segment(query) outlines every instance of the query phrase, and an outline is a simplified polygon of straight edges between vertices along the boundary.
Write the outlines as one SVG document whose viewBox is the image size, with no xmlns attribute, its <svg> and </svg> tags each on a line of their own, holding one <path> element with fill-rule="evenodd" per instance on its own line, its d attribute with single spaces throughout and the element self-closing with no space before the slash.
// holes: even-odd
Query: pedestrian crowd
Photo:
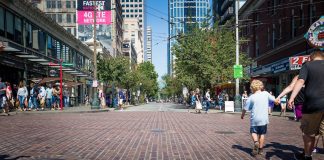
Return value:
<svg viewBox="0 0 324 160">
<path fill-rule="evenodd" d="M 25 85 L 23 81 L 20 81 L 18 85 L 13 84 L 13 85 L 8 82 L 2 82 L 2 78 L 0 76 L 0 106 L 3 111 L 4 115 L 9 115 L 9 111 L 17 110 L 18 111 L 34 111 L 45 110 L 46 108 L 50 110 L 57 110 L 61 108 L 60 103 L 60 98 L 61 90 L 59 85 L 54 85 L 50 84 L 48 85 L 36 83 L 32 81 L 28 87 Z M 63 107 L 69 107 L 69 97 L 70 95 L 68 89 L 65 87 L 63 91 Z"/>
</svg>

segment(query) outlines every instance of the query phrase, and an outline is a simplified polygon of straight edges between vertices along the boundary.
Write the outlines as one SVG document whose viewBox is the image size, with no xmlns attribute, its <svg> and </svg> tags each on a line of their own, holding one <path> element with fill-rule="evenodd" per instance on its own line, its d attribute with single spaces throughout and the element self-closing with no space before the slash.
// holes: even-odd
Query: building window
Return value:
<svg viewBox="0 0 324 160">
<path fill-rule="evenodd" d="M 56 23 L 56 14 L 52 14 L 51 16 L 52 20 L 54 20 Z"/>
<path fill-rule="evenodd" d="M 303 6 L 301 3 L 300 11 L 300 15 L 299 20 L 300 18 L 299 24 L 300 26 L 304 26 L 304 15 Z"/>
<path fill-rule="evenodd" d="M 14 17 L 12 13 L 8 12 L 6 12 L 6 26 L 7 38 L 13 40 L 14 40 Z"/>
<path fill-rule="evenodd" d="M 39 29 L 36 27 L 32 26 L 32 48 L 38 50 L 39 48 Z"/>
<path fill-rule="evenodd" d="M 280 18 L 279 23 L 279 30 L 278 35 L 279 33 L 278 38 L 279 39 L 283 38 L 282 37 L 282 23 Z"/>
<path fill-rule="evenodd" d="M 270 45 L 271 37 L 270 32 L 270 28 L 268 26 L 267 35 L 267 45 L 269 46 Z"/>
<path fill-rule="evenodd" d="M 71 8 L 76 8 L 76 1 L 74 0 L 73 3 L 73 7 Z"/>
<path fill-rule="evenodd" d="M 256 57 L 260 56 L 259 55 L 259 51 L 260 53 L 259 47 L 258 36 L 256 36 L 255 44 L 256 50 Z"/>
<path fill-rule="evenodd" d="M 51 3 L 53 3 L 49 0 L 46 1 L 46 6 L 47 8 L 51 8 Z"/>
<path fill-rule="evenodd" d="M 309 13 L 310 11 L 309 15 L 310 25 L 315 22 L 317 17 L 316 16 L 316 6 L 314 4 L 310 4 L 309 7 Z"/>
<path fill-rule="evenodd" d="M 67 14 L 67 20 L 66 18 L 67 23 L 71 23 L 71 15 L 69 14 Z"/>
<path fill-rule="evenodd" d="M 5 17 L 4 10 L 1 6 L 0 9 L 0 36 L 4 36 L 5 34 Z"/>
<path fill-rule="evenodd" d="M 56 8 L 56 1 L 54 0 L 52 1 L 52 5 L 51 8 Z"/>
<path fill-rule="evenodd" d="M 62 8 L 62 4 L 61 1 L 57 1 L 57 8 Z"/>
<path fill-rule="evenodd" d="M 67 28 L 67 32 L 71 33 L 71 28 Z"/>
<path fill-rule="evenodd" d="M 58 14 L 58 15 L 57 19 L 58 17 L 57 21 L 58 23 L 62 23 L 62 14 Z"/>
<path fill-rule="evenodd" d="M 71 8 L 71 2 L 70 1 L 66 1 L 66 8 Z"/>
<path fill-rule="evenodd" d="M 20 43 L 18 44 L 22 44 L 22 20 L 20 18 L 16 17 L 15 18 L 15 37 L 14 35 L 15 42 Z"/>
<path fill-rule="evenodd" d="M 73 14 L 73 23 L 76 23 L 76 14 Z"/>
<path fill-rule="evenodd" d="M 31 24 L 30 24 L 27 22 L 25 22 L 25 43 L 26 47 L 31 48 L 32 46 L 32 28 Z"/>
<path fill-rule="evenodd" d="M 275 48 L 276 46 L 276 28 L 275 24 L 273 24 L 272 29 L 272 48 Z"/>
<path fill-rule="evenodd" d="M 297 32 L 297 28 L 295 23 L 294 10 L 293 8 L 292 12 L 291 23 L 291 38 L 294 38 L 295 37 Z"/>
</svg>

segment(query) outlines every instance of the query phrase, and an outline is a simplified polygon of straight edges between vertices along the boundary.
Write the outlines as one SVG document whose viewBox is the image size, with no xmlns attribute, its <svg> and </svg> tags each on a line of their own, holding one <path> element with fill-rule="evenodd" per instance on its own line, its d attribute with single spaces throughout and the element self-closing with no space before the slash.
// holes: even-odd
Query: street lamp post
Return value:
<svg viewBox="0 0 324 160">
<path fill-rule="evenodd" d="M 94 85 L 93 86 L 94 90 L 93 97 L 92 105 L 92 109 L 99 109 L 99 103 L 97 93 L 97 86 L 99 82 L 97 80 L 97 53 L 96 53 L 97 51 L 96 46 L 97 48 L 96 43 L 96 15 L 97 11 L 96 13 L 97 7 L 95 2 L 94 5 L 94 16 L 93 14 L 94 18 L 93 36 L 94 48 L 94 58 L 93 56 L 94 62 L 94 79 L 93 83 L 97 83 Z M 95 1 L 96 3 L 96 0 Z"/>
<path fill-rule="evenodd" d="M 238 16 L 239 10 L 239 0 L 236 0 L 235 6 L 236 26 L 235 24 L 236 28 L 236 65 L 239 65 L 239 26 L 238 28 L 239 22 Z M 240 102 L 239 85 L 239 78 L 236 78 L 235 95 L 235 111 L 239 112 L 240 110 L 241 112 L 241 107 L 239 106 Z"/>
</svg>

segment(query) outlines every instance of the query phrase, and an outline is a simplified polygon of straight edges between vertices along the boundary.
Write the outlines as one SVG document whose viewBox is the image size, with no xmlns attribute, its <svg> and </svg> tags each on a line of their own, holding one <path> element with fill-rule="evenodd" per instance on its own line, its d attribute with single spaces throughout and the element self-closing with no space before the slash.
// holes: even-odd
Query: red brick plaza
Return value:
<svg viewBox="0 0 324 160">
<path fill-rule="evenodd" d="M 1 137 L 0 144 L 0 159 L 56 159 L 60 160 L 67 159 L 87 159 L 91 160 L 96 159 L 101 159 L 105 160 L 110 159 L 157 159 L 195 159 L 199 160 L 206 159 L 214 160 L 221 159 L 234 159 L 238 160 L 245 159 L 293 159 L 293 152 L 302 150 L 302 142 L 299 129 L 299 123 L 280 117 L 271 117 L 268 130 L 267 143 L 264 155 L 255 158 L 250 155 L 251 149 L 251 140 L 249 136 L 249 117 L 242 121 L 239 114 L 226 114 L 222 113 L 208 114 L 200 114 L 173 112 L 108 112 L 104 113 L 67 113 L 55 114 L 51 113 L 31 114 L 21 114 L 9 116 L 0 116 L 0 122 L 1 126 L 0 133 Z M 324 159 L 323 153 L 319 153 L 314 156 L 315 159 Z"/>
</svg>

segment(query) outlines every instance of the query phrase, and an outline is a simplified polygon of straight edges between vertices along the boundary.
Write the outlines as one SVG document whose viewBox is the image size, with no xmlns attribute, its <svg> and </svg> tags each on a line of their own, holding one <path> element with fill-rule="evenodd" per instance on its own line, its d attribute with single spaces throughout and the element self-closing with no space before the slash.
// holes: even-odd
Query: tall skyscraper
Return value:
<svg viewBox="0 0 324 160">
<path fill-rule="evenodd" d="M 151 26 L 148 26 L 147 29 L 147 38 L 146 42 L 147 50 L 146 52 L 147 60 L 148 61 L 152 63 L 152 30 Z"/>
<path fill-rule="evenodd" d="M 234 16 L 235 16 L 235 6 L 236 0 L 213 0 L 213 21 L 216 22 L 221 25 L 226 23 L 226 21 L 230 19 Z M 243 6 L 246 1 L 247 0 L 239 0 L 240 6 L 241 7 Z"/>
<path fill-rule="evenodd" d="M 144 4 L 145 0 L 123 0 L 121 1 L 122 7 L 122 14 L 124 19 L 131 18 L 139 18 L 140 28 L 141 28 L 143 33 L 144 30 L 143 29 L 145 26 L 145 16 L 144 12 L 145 6 Z"/>
<path fill-rule="evenodd" d="M 145 50 L 145 36 L 146 38 L 145 28 L 146 24 L 145 23 L 145 0 L 121 0 L 122 8 L 122 15 L 125 20 L 137 18 L 139 22 L 139 27 L 143 35 L 142 37 L 141 35 L 142 41 L 142 46 L 140 50 Z M 144 57 L 144 52 L 137 52 L 138 61 L 136 62 L 140 63 L 144 62 L 143 61 L 141 57 Z M 128 31 L 126 30 L 124 29 L 124 31 Z M 129 32 L 131 32 L 130 30 Z"/>
<path fill-rule="evenodd" d="M 169 31 L 168 29 L 170 39 L 168 42 L 168 54 L 167 58 L 168 66 L 168 73 L 169 75 L 173 74 L 173 70 L 175 63 L 175 61 L 176 57 L 172 55 L 171 51 L 172 47 L 176 42 L 176 36 L 182 33 L 186 33 L 188 30 L 188 24 L 197 22 L 196 23 L 201 27 L 202 23 L 206 21 L 207 20 L 208 10 L 210 6 L 209 5 L 209 0 L 169 0 L 168 3 L 168 7 Z"/>
</svg>

